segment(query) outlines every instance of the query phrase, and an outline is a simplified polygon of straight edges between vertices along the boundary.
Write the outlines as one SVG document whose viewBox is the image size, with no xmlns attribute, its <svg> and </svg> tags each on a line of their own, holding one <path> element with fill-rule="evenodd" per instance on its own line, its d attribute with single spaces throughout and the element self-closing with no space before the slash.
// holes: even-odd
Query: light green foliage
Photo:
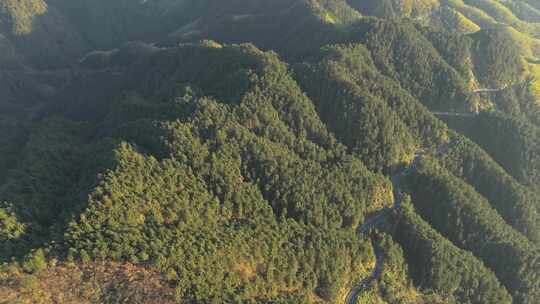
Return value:
<svg viewBox="0 0 540 304">
<path fill-rule="evenodd" d="M 445 29 L 450 29 L 455 30 L 460 33 L 468 34 L 476 32 L 482 29 L 479 26 L 460 12 L 452 8 L 443 7 L 445 8 L 441 8 L 441 15 L 439 19 L 433 22 L 441 22 L 435 25 L 439 27 Z"/>
<path fill-rule="evenodd" d="M 33 252 L 27 257 L 26 258 L 22 265 L 23 269 L 28 272 L 31 273 L 35 273 L 40 271 L 44 269 L 47 265 L 47 263 L 45 255 L 42 249 L 39 249 L 34 252 Z"/>
<path fill-rule="evenodd" d="M 24 35 L 32 33 L 32 25 L 34 18 L 47 12 L 47 4 L 42 0 L 2 0 L 0 3 L 0 17 L 11 24 L 11 28 L 14 35 Z"/>
<path fill-rule="evenodd" d="M 421 291 L 415 287 L 411 278 L 410 268 L 403 251 L 402 247 L 394 240 L 388 234 L 377 232 L 375 239 L 376 246 L 380 256 L 381 265 L 381 275 L 380 279 L 373 283 L 366 292 L 362 293 L 357 302 L 369 304 L 374 303 L 389 303 L 404 304 L 423 303 L 446 304 L 456 303 L 454 296 L 443 293 L 439 294 L 434 293 L 433 290 L 425 289 Z M 411 263 L 412 268 L 417 267 Z"/>
<path fill-rule="evenodd" d="M 316 14 L 325 22 L 331 24 L 349 24 L 360 19 L 361 15 L 357 11 L 353 9 L 348 5 L 347 1 L 339 0 L 311 0 L 307 1 Z"/>
<path fill-rule="evenodd" d="M 503 30 L 494 29 L 479 32 L 473 35 L 475 41 L 473 45 L 473 49 L 475 54 L 474 62 L 475 68 L 475 73 L 479 81 L 483 86 L 491 88 L 504 88 L 520 80 L 526 71 L 526 67 L 524 66 L 520 56 L 520 51 L 519 46 L 512 42 L 512 39 L 507 32 Z"/>
<path fill-rule="evenodd" d="M 314 298 L 333 301 L 341 296 L 343 287 L 367 275 L 375 258 L 370 244 L 357 237 L 355 231 L 366 215 L 392 203 L 389 182 L 368 170 L 359 159 L 347 154 L 320 121 L 310 100 L 302 92 L 274 53 L 264 53 L 249 45 L 214 48 L 189 45 L 177 50 L 185 57 L 193 59 L 176 63 L 177 70 L 161 76 L 175 81 L 157 83 L 156 96 L 150 98 L 131 93 L 112 105 L 100 124 L 95 126 L 60 120 L 42 121 L 26 145 L 26 158 L 1 194 L 13 201 L 17 214 L 35 227 L 51 228 L 50 233 L 28 231 L 16 250 L 24 252 L 35 243 L 59 242 L 61 250 L 68 248 L 69 257 L 87 263 L 97 259 L 113 259 L 137 264 L 148 263 L 162 272 L 175 287 L 177 298 L 199 301 L 235 301 Z M 94 140 L 91 135 L 96 128 L 115 139 Z M 170 57 L 161 61 L 147 60 L 154 66 L 171 65 Z M 51 174 L 55 171 L 55 178 L 33 180 L 32 176 Z M 198 78 L 190 74 L 202 67 L 208 70 Z M 231 78 L 218 81 L 224 70 L 231 72 Z M 29 185 L 31 190 L 24 197 L 19 190 Z M 55 155 L 63 155 L 65 162 L 54 161 Z M 73 185 L 55 191 L 60 184 Z M 192 85 L 177 85 L 191 79 Z M 198 97 L 208 91 L 213 97 Z M 48 167 L 60 163 L 65 167 Z M 45 207 L 49 212 L 39 212 Z"/>
<path fill-rule="evenodd" d="M 16 216 L 10 209 L 8 203 L 3 203 L 0 212 L 0 239 L 6 246 L 9 240 L 17 239 L 23 234 L 26 227 L 18 221 Z"/>
</svg>

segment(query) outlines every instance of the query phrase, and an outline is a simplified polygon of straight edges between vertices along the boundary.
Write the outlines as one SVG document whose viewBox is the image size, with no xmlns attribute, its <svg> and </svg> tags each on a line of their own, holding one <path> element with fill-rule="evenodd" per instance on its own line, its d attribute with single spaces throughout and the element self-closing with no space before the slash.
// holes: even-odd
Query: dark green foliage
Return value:
<svg viewBox="0 0 540 304">
<path fill-rule="evenodd" d="M 440 294 L 434 293 L 432 289 L 424 288 L 420 291 L 415 286 L 409 270 L 410 268 L 403 251 L 402 247 L 388 234 L 377 231 L 373 236 L 374 241 L 381 265 L 381 274 L 379 279 L 359 298 L 358 302 L 362 303 L 364 302 L 375 301 L 379 298 L 386 303 L 407 304 L 419 303 L 446 304 L 451 304 L 458 303 L 455 296 L 448 294 L 443 289 Z M 494 290 L 487 290 L 487 292 L 497 293 L 502 297 L 500 299 L 503 304 L 509 297 L 504 289 L 498 292 Z M 501 288 L 494 279 L 492 287 Z M 488 274 L 488 278 L 493 278 L 493 274 Z M 486 293 L 483 290 L 476 294 Z M 416 265 L 410 264 L 410 266 L 416 267 Z M 467 288 L 463 283 L 463 288 Z M 397 228 L 394 224 L 394 229 Z"/>
<path fill-rule="evenodd" d="M 371 52 L 374 63 L 383 74 L 399 81 L 402 87 L 406 89 L 431 109 L 464 109 L 470 107 L 468 103 L 466 81 L 455 69 L 445 62 L 433 46 L 412 24 L 406 22 L 373 20 L 367 19 L 351 29 L 355 31 L 362 31 L 366 26 L 370 29 L 364 32 L 361 40 Z"/>
<path fill-rule="evenodd" d="M 7 174 L 6 181 L 0 187 L 0 201 L 5 202 L 2 206 L 2 211 L 12 215 L 6 219 L 8 223 L 16 220 L 15 227 L 26 227 L 23 233 L 17 233 L 16 237 L 8 237 L 10 245 L 0 250 L 0 259 L 4 260 L 14 256 L 19 255 L 31 248 L 58 238 L 58 234 L 73 213 L 79 212 L 83 208 L 88 189 L 94 185 L 97 173 L 111 164 L 106 151 L 112 146 L 108 141 L 96 142 L 91 145 L 86 145 L 90 135 L 88 125 L 52 118 L 36 125 L 30 130 L 31 134 L 21 149 L 20 162 Z"/>
<path fill-rule="evenodd" d="M 536 2 L 533 0 L 524 0 L 524 2 L 532 6 L 538 8 L 536 9 L 540 9 L 540 4 Z"/>
<path fill-rule="evenodd" d="M 540 288 L 538 279 L 540 254 L 538 248 L 515 230 L 506 225 L 504 221 L 497 212 L 490 207 L 488 202 L 463 181 L 453 176 L 431 160 L 424 160 L 406 182 L 416 209 L 421 216 L 440 233 L 459 247 L 470 251 L 492 269 L 502 283 L 512 295 L 516 303 L 534 303 L 540 296 Z M 500 252 L 504 252 L 504 260 L 500 256 Z"/>
<path fill-rule="evenodd" d="M 351 236 L 331 230 L 322 233 L 292 221 L 282 222 L 278 225 L 270 207 L 254 184 L 248 180 L 236 183 L 235 187 L 225 180 L 243 178 L 237 170 L 223 171 L 222 165 L 234 166 L 234 162 L 222 151 L 216 151 L 211 158 L 216 158 L 204 172 L 196 173 L 189 167 L 173 160 L 158 161 L 150 157 L 145 157 L 132 150 L 129 146 L 122 145 L 117 152 L 120 164 L 119 168 L 107 176 L 91 196 L 89 209 L 73 222 L 66 236 L 67 241 L 81 257 L 112 257 L 116 259 L 125 259 L 136 263 L 148 260 L 173 280 L 182 298 L 204 301 L 211 299 L 230 301 L 236 298 L 269 297 L 286 289 L 319 290 L 321 297 L 330 298 L 335 297 L 334 284 L 339 287 L 343 271 L 349 272 L 353 266 L 347 262 L 351 259 L 358 262 L 365 245 L 349 244 Z M 248 285 L 251 276 L 256 276 L 259 281 Z M 352 256 L 350 250 L 362 250 Z M 322 263 L 329 266 L 312 268 Z M 338 251 L 330 248 L 343 248 Z"/>
<path fill-rule="evenodd" d="M 48 121 L 38 125 L 24 146 L 22 165 L 11 173 L 8 180 L 0 190 L 2 199 L 15 204 L 20 210 L 21 218 L 27 221 L 36 221 L 42 225 L 50 225 L 54 222 L 53 218 L 70 207 L 63 200 L 70 190 L 67 186 L 76 181 L 84 151 L 81 145 L 86 137 L 83 125 L 56 119 Z"/>
<path fill-rule="evenodd" d="M 466 119 L 458 118 L 449 120 L 449 124 L 462 133 L 470 138 L 489 153 L 506 171 L 524 185 L 533 189 L 537 189 L 540 182 L 540 151 L 538 148 L 540 145 L 540 129 L 524 120 L 517 117 L 512 117 L 499 112 L 486 112 L 481 114 L 473 119 Z"/>
<path fill-rule="evenodd" d="M 478 77 L 483 85 L 506 85 L 521 80 L 523 64 L 512 39 L 493 29 L 465 37 L 452 29 L 441 32 L 400 17 L 404 14 L 429 16 L 419 1 L 276 0 L 96 1 L 47 0 L 47 12 L 27 9 L 40 1 L 0 0 L 0 217 L 0 261 L 11 261 L 12 273 L 32 272 L 33 282 L 63 268 L 67 260 L 83 267 L 107 260 L 126 268 L 147 269 L 168 282 L 178 303 L 341 303 L 350 287 L 370 277 L 371 284 L 362 288 L 359 297 L 361 303 L 534 303 L 538 301 L 538 247 L 524 237 L 538 242 L 538 194 L 531 189 L 538 183 L 536 113 L 525 82 L 489 95 L 468 92 Z M 506 113 L 489 113 L 450 124 L 481 145 L 455 135 L 427 109 L 463 112 L 490 105 Z M 403 215 L 389 210 L 403 189 L 412 192 L 417 212 L 406 202 Z M 26 27 L 25 33 L 13 33 L 16 22 Z M 101 297 L 115 298 L 105 288 Z M 372 232 L 384 226 L 386 233 Z M 98 275 L 88 268 L 84 274 Z"/>
<path fill-rule="evenodd" d="M 516 180 L 509 175 L 494 161 L 490 158 L 488 154 L 466 138 L 456 136 L 452 141 L 452 146 L 442 159 L 440 163 L 453 174 L 461 178 L 475 188 L 476 191 L 486 198 L 494 209 L 504 218 L 506 222 L 529 238 L 531 240 L 536 242 L 540 241 L 540 219 L 539 215 L 540 207 L 540 199 L 536 193 L 519 184 Z"/>
<path fill-rule="evenodd" d="M 337 291 L 351 271 L 349 261 L 360 259 L 360 253 L 351 256 L 350 250 L 366 245 L 347 245 L 354 230 L 338 231 L 344 227 L 356 227 L 359 221 L 350 214 L 366 212 L 364 203 L 374 198 L 363 198 L 365 189 L 377 186 L 375 177 L 364 180 L 367 170 L 360 164 L 344 162 L 332 169 L 314 160 L 302 160 L 283 145 L 259 138 L 232 119 L 235 115 L 230 107 L 208 100 L 197 101 L 198 112 L 194 113 L 191 123 L 174 122 L 162 124 L 164 145 L 169 157 L 160 161 L 151 156 L 144 156 L 127 144 L 122 144 L 115 152 L 119 168 L 106 174 L 90 197 L 89 208 L 67 229 L 66 242 L 81 259 L 110 257 L 137 262 L 149 260 L 176 282 L 180 298 L 203 300 L 211 299 L 227 301 L 252 298 L 254 293 L 263 298 L 270 297 L 284 289 L 297 288 L 314 291 L 325 299 L 335 299 Z M 327 186 L 321 187 L 322 167 L 336 171 L 335 175 L 328 176 Z M 293 258 L 302 270 L 302 274 L 296 274 L 287 262 Z M 246 285 L 245 276 L 256 275 L 261 281 Z M 303 179 L 289 179 L 301 172 L 305 174 Z M 202 275 L 195 273 L 194 264 L 200 269 Z M 330 248 L 349 248 L 345 251 L 336 251 Z M 311 270 L 314 265 L 329 265 Z M 306 244 L 297 249 L 296 244 Z M 318 189 L 319 193 L 306 189 Z"/>
<path fill-rule="evenodd" d="M 16 151 L 19 151 L 24 144 L 25 138 L 25 132 L 22 124 L 12 119 L 4 119 L 0 118 L 0 184 L 2 184 L 7 176 L 10 168 L 12 168 L 19 158 L 16 154 Z"/>
<path fill-rule="evenodd" d="M 520 79 L 525 70 L 521 57 L 519 46 L 515 44 L 507 31 L 500 29 L 490 29 L 481 31 L 472 35 L 474 40 L 472 48 L 473 48 L 473 53 L 477 55 L 474 58 L 475 74 L 482 85 L 492 88 L 498 88 L 510 85 Z"/>
<path fill-rule="evenodd" d="M 540 22 L 540 4 L 530 0 L 523 1 L 518 1 L 514 2 L 504 3 L 516 16 L 522 20 L 530 22 Z"/>
<path fill-rule="evenodd" d="M 528 96 L 526 86 L 522 86 L 522 87 L 516 90 L 508 89 L 502 91 L 497 94 L 493 97 L 493 102 L 496 107 L 495 109 L 509 115 L 519 117 L 525 119 L 531 119 L 534 123 L 538 123 L 535 108 L 535 102 Z"/>
<path fill-rule="evenodd" d="M 107 258 L 134 263 L 148 263 L 161 271 L 176 287 L 178 300 L 231 302 L 238 301 L 270 301 L 274 299 L 305 299 L 315 295 L 329 302 L 339 298 L 342 288 L 368 274 L 367 266 L 374 258 L 370 244 L 356 237 L 356 229 L 363 221 L 365 215 L 391 203 L 389 183 L 379 175 L 372 173 L 356 158 L 346 153 L 320 121 L 310 100 L 304 95 L 275 54 L 261 52 L 252 46 L 236 46 L 214 49 L 203 46 L 183 46 L 176 53 L 191 54 L 192 60 L 169 64 L 173 69 L 159 77 L 163 82 L 139 87 L 139 93 L 126 94 L 109 107 L 106 115 L 86 114 L 97 117 L 98 123 L 77 123 L 58 119 L 46 120 L 36 125 L 25 147 L 25 158 L 2 189 L 2 198 L 12 204 L 3 209 L 5 228 L 1 236 L 10 240 L 10 252 L 2 252 L 4 259 L 24 254 L 34 247 L 55 242 L 54 250 L 84 262 Z M 225 69 L 233 75 L 248 74 L 245 85 L 234 79 L 237 87 L 215 85 Z M 195 71 L 209 60 L 216 60 L 200 77 L 190 77 L 187 71 Z M 164 70 L 165 61 L 154 63 L 158 73 Z M 147 61 L 142 60 L 132 69 L 143 69 Z M 182 84 L 175 87 L 169 85 L 173 79 Z M 172 52 L 164 58 L 176 58 Z M 208 92 L 215 98 L 203 97 Z"/>
<path fill-rule="evenodd" d="M 456 299 L 456 303 L 512 303 L 512 299 L 505 288 L 501 286 L 495 275 L 483 263 L 470 253 L 455 246 L 432 228 L 419 216 L 415 212 L 410 200 L 404 204 L 404 213 L 400 219 L 396 228 L 396 239 L 403 248 L 407 261 L 410 265 L 412 278 L 421 287 L 432 290 L 442 295 L 446 295 Z"/>
<path fill-rule="evenodd" d="M 359 155 L 366 165 L 373 170 L 379 171 L 388 170 L 404 162 L 413 152 L 415 144 L 411 135 L 407 130 L 405 125 L 391 108 L 383 100 L 368 93 L 355 83 L 355 75 L 348 72 L 355 67 L 361 67 L 364 60 L 370 63 L 369 53 L 363 46 L 359 45 L 355 47 L 335 47 L 330 55 L 316 67 L 300 67 L 298 72 L 302 74 L 303 84 L 314 101 L 321 118 L 343 143 L 347 145 L 352 152 Z"/>
<path fill-rule="evenodd" d="M 449 64 L 459 72 L 464 79 L 468 79 L 470 75 L 471 64 L 470 60 L 472 56 L 471 49 L 473 41 L 470 37 L 455 32 L 451 29 L 444 28 L 435 30 L 430 27 L 420 27 L 419 30 L 431 43 L 448 64 Z"/>
<path fill-rule="evenodd" d="M 22 68 L 22 64 L 26 63 L 44 68 L 67 66 L 70 60 L 81 55 L 88 46 L 79 35 L 78 30 L 69 23 L 63 13 L 58 11 L 55 6 L 51 5 L 52 1 L 36 0 L 1 0 L 0 5 L 0 47 L 7 58 L 15 59 L 16 64 L 9 64 L 10 68 L 17 67 L 18 69 Z"/>
<path fill-rule="evenodd" d="M 326 90 L 332 90 L 332 84 L 346 88 L 354 87 L 358 91 L 362 91 L 362 96 L 366 96 L 380 104 L 379 100 L 385 102 L 394 113 L 390 113 L 393 120 L 401 120 L 408 128 L 415 140 L 409 139 L 407 134 L 394 134 L 399 140 L 393 140 L 393 145 L 417 145 L 425 147 L 435 147 L 443 143 L 446 139 L 447 127 L 432 115 L 421 103 L 405 90 L 394 80 L 381 74 L 376 68 L 369 51 L 363 46 L 359 44 L 353 45 L 327 46 L 322 49 L 322 60 L 319 64 L 319 70 L 304 64 L 297 66 L 297 77 L 310 96 L 316 101 L 326 94 Z M 320 114 L 323 118 L 327 112 L 320 109 Z M 331 105 L 325 106 L 332 111 Z M 388 109 L 383 103 L 382 108 Z"/>
<path fill-rule="evenodd" d="M 529 122 L 537 126 L 540 126 L 540 103 L 537 102 L 537 98 L 532 90 L 534 86 L 530 83 L 536 81 L 531 78 L 516 84 L 503 90 L 490 94 L 490 99 L 494 106 L 494 109 L 506 114 Z"/>
</svg>

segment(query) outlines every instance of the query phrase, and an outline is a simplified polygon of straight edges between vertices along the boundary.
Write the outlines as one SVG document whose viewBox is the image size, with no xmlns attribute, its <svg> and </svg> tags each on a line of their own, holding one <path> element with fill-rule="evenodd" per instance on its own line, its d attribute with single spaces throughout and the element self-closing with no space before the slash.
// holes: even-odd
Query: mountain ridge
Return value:
<svg viewBox="0 0 540 304">
<path fill-rule="evenodd" d="M 540 216 L 537 157 L 540 114 L 537 91 L 538 25 L 533 1 L 458 0 L 436 1 L 279 0 L 274 3 L 260 0 L 235 0 L 226 5 L 215 0 L 93 1 L 0 1 L 0 67 L 0 213 L 0 297 L 11 301 L 55 303 L 113 303 L 131 298 L 136 303 L 355 303 L 349 292 L 356 291 L 356 303 L 534 303 L 540 299 Z M 399 197 L 400 208 L 391 208 Z"/>
</svg>

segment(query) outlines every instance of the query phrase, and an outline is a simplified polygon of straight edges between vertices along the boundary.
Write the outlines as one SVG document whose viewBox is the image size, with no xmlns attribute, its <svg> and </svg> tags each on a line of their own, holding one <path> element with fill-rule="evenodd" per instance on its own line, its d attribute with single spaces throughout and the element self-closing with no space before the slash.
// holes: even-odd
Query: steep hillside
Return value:
<svg viewBox="0 0 540 304">
<path fill-rule="evenodd" d="M 1 190 L 4 214 L 11 223 L 3 228 L 2 237 L 7 246 L 2 249 L 3 259 L 20 255 L 38 246 L 46 245 L 48 254 L 69 253 L 68 258 L 86 261 L 109 258 L 127 260 L 133 263 L 149 262 L 175 283 L 177 299 L 220 300 L 316 296 L 331 302 L 341 296 L 342 288 L 367 271 L 373 257 L 370 245 L 354 236 L 354 230 L 366 215 L 390 203 L 388 184 L 381 177 L 369 172 L 358 159 L 346 154 L 318 119 L 310 102 L 299 90 L 275 55 L 264 53 L 250 46 L 215 48 L 204 46 L 187 46 L 164 51 L 159 56 L 171 66 L 171 59 L 192 56 L 192 60 L 177 62 L 177 70 L 164 74 L 160 68 L 154 76 L 142 60 L 134 69 L 146 68 L 148 77 L 165 77 L 185 86 L 173 87 L 165 81 L 146 87 L 138 95 L 129 95 L 120 100 L 94 125 L 55 119 L 43 120 L 25 144 L 21 164 L 10 174 Z M 223 68 L 236 73 L 221 86 L 217 80 Z M 191 72 L 203 66 L 211 69 L 197 78 Z M 195 275 L 194 265 L 207 275 Z M 290 268 L 289 261 L 295 260 L 298 268 Z M 207 66 L 212 57 L 217 64 Z M 114 223 L 107 218 L 116 213 Z M 257 285 L 250 284 L 252 278 L 257 278 Z M 270 245 L 271 251 L 260 250 Z M 169 246 L 174 239 L 176 247 Z"/>
<path fill-rule="evenodd" d="M 528 304 L 540 302 L 540 160 L 539 156 L 540 120 L 540 7 L 535 1 L 455 0 L 396 1 L 334 0 L 160 0 L 134 1 L 0 0 L 0 244 L 0 303 L 348 303 Z"/>
</svg>

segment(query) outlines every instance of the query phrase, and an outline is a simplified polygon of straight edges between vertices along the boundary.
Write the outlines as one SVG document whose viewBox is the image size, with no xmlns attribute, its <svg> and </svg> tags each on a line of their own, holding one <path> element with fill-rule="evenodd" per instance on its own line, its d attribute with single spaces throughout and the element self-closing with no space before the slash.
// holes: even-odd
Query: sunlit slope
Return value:
<svg viewBox="0 0 540 304">
<path fill-rule="evenodd" d="M 432 26 L 444 30 L 457 31 L 467 35 L 484 30 L 494 30 L 504 32 L 521 51 L 524 60 L 529 59 L 537 59 L 540 54 L 539 45 L 540 25 L 534 16 L 537 10 L 528 3 L 521 1 L 470 0 L 466 1 L 457 0 L 431 1 L 384 1 L 376 3 L 369 1 L 358 1 L 350 0 L 350 5 L 367 15 L 374 15 L 383 17 L 398 16 L 410 18 L 421 24 Z M 523 72 L 513 80 L 517 83 L 523 77 L 534 75 L 532 71 L 534 67 L 526 66 Z M 480 51 L 477 56 L 484 55 Z M 480 85 L 490 85 L 484 82 Z"/>
<path fill-rule="evenodd" d="M 46 302 L 62 296 L 73 301 L 113 303 L 121 301 L 179 303 L 338 304 L 354 292 L 361 303 L 465 303 L 535 303 L 540 295 L 538 280 L 540 205 L 537 185 L 540 180 L 540 158 L 537 151 L 540 120 L 538 62 L 540 45 L 535 37 L 535 10 L 532 1 L 455 1 L 229 0 L 68 1 L 48 0 L 44 9 L 28 14 L 31 2 L 2 2 L 0 31 L 0 103 L 0 262 L 0 294 L 11 301 Z M 27 17 L 17 17 L 24 31 L 14 28 L 17 13 Z"/>
<path fill-rule="evenodd" d="M 368 276 L 375 262 L 371 241 L 356 237 L 356 229 L 368 215 L 392 204 L 390 183 L 381 175 L 369 171 L 358 158 L 338 143 L 319 119 L 312 103 L 301 91 L 281 61 L 273 53 L 265 53 L 252 46 L 203 45 L 185 46 L 149 54 L 129 67 L 129 71 L 137 71 L 141 78 L 128 80 L 125 88 L 137 89 L 134 94 L 110 96 L 111 107 L 96 104 L 83 110 L 95 123 L 56 118 L 42 120 L 29 132 L 20 161 L 0 188 L 1 219 L 5 224 L 0 232 L 2 260 L 28 255 L 29 271 L 39 273 L 32 279 L 46 281 L 50 269 L 42 263 L 43 253 L 32 253 L 35 247 L 44 247 L 47 256 L 60 255 L 81 263 L 105 259 L 148 265 L 163 274 L 175 290 L 175 298 L 202 301 L 279 301 L 335 304 L 358 278 Z M 54 112 L 83 120 L 80 104 L 66 103 Z"/>
</svg>

